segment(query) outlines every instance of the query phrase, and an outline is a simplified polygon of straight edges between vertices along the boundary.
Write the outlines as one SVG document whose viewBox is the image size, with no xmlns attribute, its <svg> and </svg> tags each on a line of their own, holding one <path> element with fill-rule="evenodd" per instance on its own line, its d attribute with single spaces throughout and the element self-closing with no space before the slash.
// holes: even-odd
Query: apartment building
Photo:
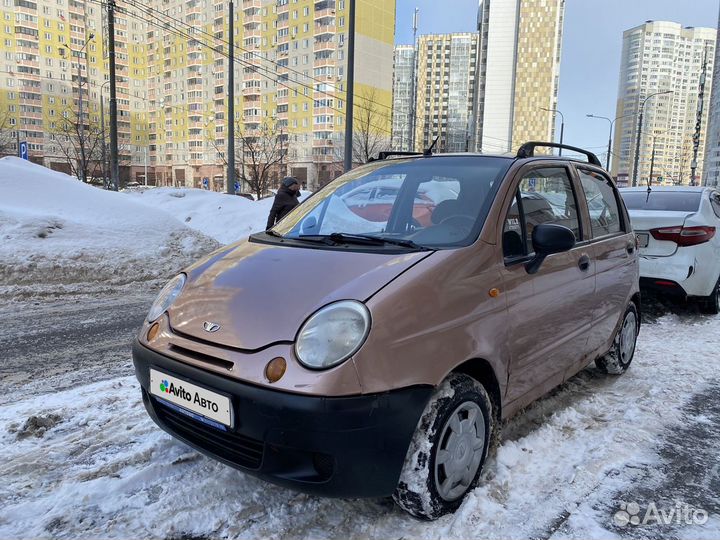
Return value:
<svg viewBox="0 0 720 540">
<path fill-rule="evenodd" d="M 426 148 L 438 137 L 437 151 L 480 151 L 488 153 L 512 152 L 528 140 L 554 140 L 565 0 L 481 0 L 478 9 L 478 32 L 458 34 L 424 35 L 418 39 L 415 63 L 417 72 L 415 139 L 415 150 Z M 395 93 L 394 106 L 403 104 L 411 71 L 406 64 L 411 46 L 396 47 Z M 394 149 L 405 137 L 406 113 L 404 108 L 394 112 L 393 131 Z"/>
<path fill-rule="evenodd" d="M 14 132 L 19 129 L 20 140 L 27 141 L 31 159 L 55 169 L 69 172 L 61 147 L 65 143 L 61 136 L 62 118 L 78 113 L 80 92 L 84 103 L 83 118 L 88 134 L 101 124 L 100 99 L 104 95 L 104 111 L 107 115 L 108 83 L 108 66 L 105 13 L 99 3 L 79 0 L 3 0 L 0 9 L 0 109 L 7 112 L 0 120 L 3 124 L 0 129 Z M 145 82 L 146 72 L 146 24 L 118 14 L 116 23 L 118 131 L 121 167 L 125 180 L 142 173 L 142 165 L 148 144 L 148 130 Z"/>
<path fill-rule="evenodd" d="M 716 186 L 720 185 L 720 89 L 720 70 L 714 68 L 711 87 L 716 90 L 710 94 L 710 100 L 707 101 L 709 108 L 709 116 L 705 149 L 703 171 L 703 185 L 707 185 Z M 714 64 L 716 67 L 720 58 L 720 49 L 718 49 L 716 40 Z M 720 30 L 720 16 L 718 26 Z"/>
<path fill-rule="evenodd" d="M 696 184 L 702 178 L 709 110 L 707 99 L 711 92 L 715 57 L 716 29 L 684 27 L 679 23 L 663 21 L 649 21 L 624 32 L 616 115 L 618 119 L 615 126 L 612 171 L 620 184 L 646 185 L 652 169 L 652 182 L 666 184 L 689 184 L 693 182 L 691 169 L 697 151 Z M 643 121 L 637 163 L 637 177 L 634 173 L 639 114 L 643 108 Z M 703 77 L 705 81 L 703 113 L 698 118 L 700 85 Z M 694 138 L 698 122 L 700 127 L 697 143 Z"/>
<path fill-rule="evenodd" d="M 236 128 L 236 166 L 241 171 L 245 162 L 241 138 L 252 141 L 264 136 L 280 142 L 282 158 L 274 175 L 295 174 L 311 187 L 327 182 L 340 172 L 345 116 L 349 3 L 345 0 L 239 0 L 234 4 L 235 78 L 235 119 L 228 119 L 229 0 L 119 0 L 116 15 L 116 34 L 121 175 L 125 180 L 143 181 L 147 166 L 149 182 L 160 185 L 201 186 L 206 178 L 211 189 L 223 189 L 227 174 L 226 137 L 231 120 Z M 98 0 L 2 0 L 2 54 L 0 68 L 0 105 L 17 114 L 9 128 L 19 125 L 21 138 L 29 140 L 32 158 L 62 170 L 63 166 L 50 130 L 54 118 L 67 109 L 77 110 L 78 88 L 81 84 L 88 122 L 100 121 L 100 95 L 107 97 L 107 20 Z M 390 136 L 393 46 L 395 23 L 395 0 L 356 0 L 355 83 L 356 107 L 372 106 L 382 113 L 373 121 Z"/>
<path fill-rule="evenodd" d="M 415 48 L 410 45 L 400 45 L 395 47 L 394 53 L 393 70 L 392 133 L 391 148 L 395 150 L 406 151 L 411 150 L 411 127 L 415 113 L 414 98 L 415 54 Z"/>
</svg>

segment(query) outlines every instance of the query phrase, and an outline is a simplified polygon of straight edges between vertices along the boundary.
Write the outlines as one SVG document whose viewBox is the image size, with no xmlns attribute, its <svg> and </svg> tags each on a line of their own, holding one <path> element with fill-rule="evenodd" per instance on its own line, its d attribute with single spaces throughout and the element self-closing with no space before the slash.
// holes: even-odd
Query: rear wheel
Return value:
<svg viewBox="0 0 720 540">
<path fill-rule="evenodd" d="M 407 512 L 417 517 L 430 520 L 435 519 L 458 508 L 467 492 L 475 486 L 488 452 L 489 445 L 494 427 L 491 402 L 485 389 L 478 381 L 464 374 L 453 373 L 437 388 L 426 408 L 411 442 L 396 491 L 393 497 L 396 503 Z"/>
<path fill-rule="evenodd" d="M 700 310 L 703 314 L 717 315 L 720 311 L 720 278 L 715 286 L 712 294 L 708 296 L 701 299 L 699 304 Z"/>
<path fill-rule="evenodd" d="M 596 365 L 600 371 L 609 374 L 614 374 L 618 375 L 624 373 L 629 367 L 634 355 L 639 326 L 639 315 L 635 305 L 632 301 L 627 308 L 620 326 L 617 332 L 611 349 L 603 356 L 596 360 Z"/>
</svg>

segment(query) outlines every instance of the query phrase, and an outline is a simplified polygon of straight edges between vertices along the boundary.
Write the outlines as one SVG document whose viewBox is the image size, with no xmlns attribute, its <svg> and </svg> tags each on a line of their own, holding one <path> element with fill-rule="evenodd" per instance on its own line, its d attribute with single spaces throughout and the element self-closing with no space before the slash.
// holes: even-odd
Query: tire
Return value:
<svg viewBox="0 0 720 540">
<path fill-rule="evenodd" d="M 400 507 L 412 515 L 421 519 L 432 520 L 457 509 L 465 496 L 475 485 L 485 462 L 495 426 L 491 401 L 485 389 L 478 381 L 464 374 L 452 373 L 438 386 L 425 409 L 409 447 L 397 487 L 393 498 Z"/>
<path fill-rule="evenodd" d="M 604 355 L 596 360 L 596 366 L 602 373 L 617 375 L 623 374 L 627 370 L 631 363 L 634 356 L 636 342 L 640 324 L 638 311 L 635 304 L 631 301 L 626 310 L 622 322 L 615 336 L 611 349 Z"/>
<path fill-rule="evenodd" d="M 713 293 L 710 295 L 701 299 L 699 305 L 700 310 L 702 314 L 716 315 L 720 313 L 720 278 L 715 286 Z"/>
</svg>

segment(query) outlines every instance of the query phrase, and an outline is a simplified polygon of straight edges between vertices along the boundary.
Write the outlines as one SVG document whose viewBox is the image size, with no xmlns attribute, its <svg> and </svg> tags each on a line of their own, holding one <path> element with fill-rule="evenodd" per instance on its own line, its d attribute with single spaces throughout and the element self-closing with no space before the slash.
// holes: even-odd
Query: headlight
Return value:
<svg viewBox="0 0 720 540">
<path fill-rule="evenodd" d="M 171 306 L 182 290 L 186 280 L 186 276 L 183 274 L 179 274 L 167 283 L 160 292 L 151 307 L 147 316 L 147 321 L 151 322 L 159 317 Z"/>
<path fill-rule="evenodd" d="M 309 318 L 301 328 L 295 345 L 296 355 L 299 361 L 307 367 L 314 369 L 323 369 L 331 367 L 344 361 L 358 351 L 366 339 L 370 329 L 370 313 L 365 305 L 356 301 L 339 301 L 322 308 Z"/>
</svg>

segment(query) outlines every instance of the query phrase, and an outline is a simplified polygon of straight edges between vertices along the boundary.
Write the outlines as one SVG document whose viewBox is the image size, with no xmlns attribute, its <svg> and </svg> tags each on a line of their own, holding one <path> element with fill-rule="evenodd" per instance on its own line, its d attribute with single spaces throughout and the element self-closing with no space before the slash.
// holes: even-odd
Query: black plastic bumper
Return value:
<svg viewBox="0 0 720 540">
<path fill-rule="evenodd" d="M 395 489 L 409 444 L 425 406 L 432 392 L 432 387 L 412 387 L 380 394 L 346 397 L 320 397 L 291 394 L 247 384 L 190 366 L 157 353 L 135 342 L 133 346 L 133 357 L 136 375 L 141 384 L 144 404 L 152 419 L 164 430 L 194 448 L 224 463 L 271 482 L 308 493 L 334 497 L 374 497 L 391 495 Z M 224 432 L 189 417 L 149 394 L 149 370 L 151 366 L 159 370 L 231 396 L 235 421 L 234 432 Z"/>
</svg>

